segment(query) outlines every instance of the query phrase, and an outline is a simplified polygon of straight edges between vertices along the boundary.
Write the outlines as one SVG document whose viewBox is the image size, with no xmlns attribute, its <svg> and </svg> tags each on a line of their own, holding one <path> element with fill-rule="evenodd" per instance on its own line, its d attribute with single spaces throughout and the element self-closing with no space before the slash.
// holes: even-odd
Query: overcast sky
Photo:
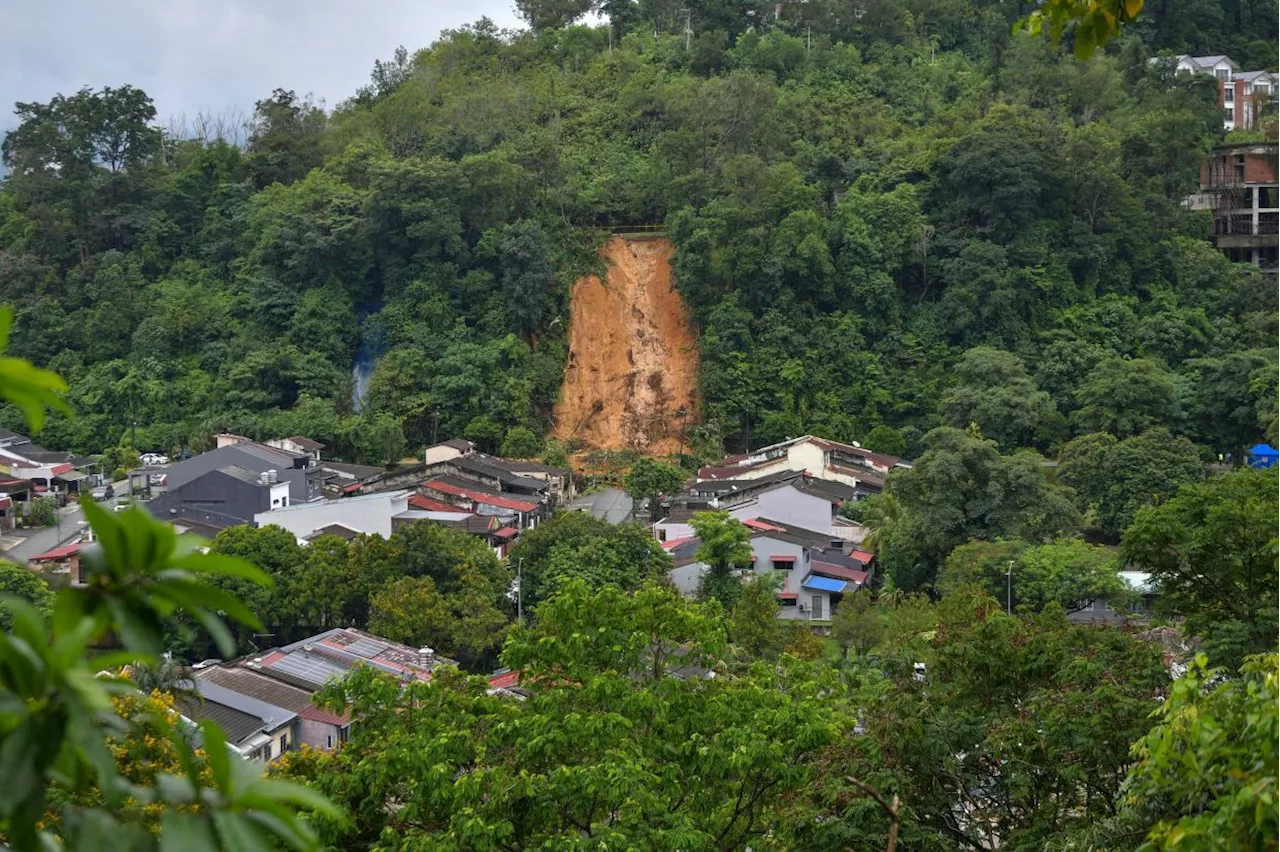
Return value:
<svg viewBox="0 0 1280 852">
<path fill-rule="evenodd" d="M 332 107 L 366 83 L 375 59 L 388 59 L 401 43 L 412 52 L 433 42 L 443 29 L 454 28 L 487 15 L 501 27 L 517 27 L 513 0 L 211 0 L 119 0 L 109 3 L 80 0 L 20 0 L 3 4 L 3 46 L 0 50 L 0 133 L 15 126 L 14 102 L 46 101 L 58 92 L 68 94 L 83 86 L 134 85 L 152 96 L 162 125 L 172 116 L 239 109 L 247 115 L 255 102 L 279 87 L 312 94 Z"/>
</svg>

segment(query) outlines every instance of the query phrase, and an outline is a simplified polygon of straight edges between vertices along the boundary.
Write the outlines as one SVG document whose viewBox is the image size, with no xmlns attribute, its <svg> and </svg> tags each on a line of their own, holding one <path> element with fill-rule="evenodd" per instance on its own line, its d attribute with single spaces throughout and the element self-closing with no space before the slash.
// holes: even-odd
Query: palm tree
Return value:
<svg viewBox="0 0 1280 852">
<path fill-rule="evenodd" d="M 885 542 L 889 540 L 895 527 L 902 519 L 901 503 L 891 494 L 884 493 L 866 499 L 860 522 L 870 529 L 860 546 L 868 551 L 879 555 Z"/>
<path fill-rule="evenodd" d="M 176 700 L 199 702 L 200 697 L 190 671 L 187 667 L 175 662 L 167 653 L 155 666 L 138 663 L 130 665 L 129 674 L 136 687 L 145 695 L 155 691 L 169 693 Z"/>
</svg>

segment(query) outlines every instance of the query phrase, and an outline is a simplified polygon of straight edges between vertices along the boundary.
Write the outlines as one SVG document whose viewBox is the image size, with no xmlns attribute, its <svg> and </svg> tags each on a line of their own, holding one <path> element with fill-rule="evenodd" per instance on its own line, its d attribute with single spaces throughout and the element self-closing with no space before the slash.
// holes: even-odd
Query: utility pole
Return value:
<svg viewBox="0 0 1280 852">
<path fill-rule="evenodd" d="M 433 421 L 432 444 L 435 445 L 438 441 L 438 429 L 440 413 L 440 409 L 437 407 L 433 407 Z"/>
<path fill-rule="evenodd" d="M 685 36 L 685 48 L 687 53 L 691 47 L 691 35 L 692 31 L 691 24 L 691 11 L 688 7 L 680 11 L 684 11 L 686 17 Z"/>
<path fill-rule="evenodd" d="M 1007 577 L 1007 614 L 1012 615 L 1012 600 L 1013 574 L 1014 560 L 1010 560 L 1008 564 Z"/>
</svg>

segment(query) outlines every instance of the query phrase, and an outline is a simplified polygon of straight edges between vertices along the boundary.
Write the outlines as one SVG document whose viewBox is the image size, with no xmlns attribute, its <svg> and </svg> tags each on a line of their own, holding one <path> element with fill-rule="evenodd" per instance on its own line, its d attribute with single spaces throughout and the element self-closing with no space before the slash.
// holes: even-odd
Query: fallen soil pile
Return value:
<svg viewBox="0 0 1280 852">
<path fill-rule="evenodd" d="M 555 436 L 562 439 L 576 438 L 595 448 L 634 448 L 657 454 L 677 451 L 682 421 L 678 409 L 686 409 L 685 424 L 697 423 L 699 401 L 697 394 L 698 351 L 696 337 L 689 314 L 671 280 L 670 259 L 674 248 L 666 238 L 613 236 L 599 251 L 608 266 L 604 283 L 595 274 L 578 279 L 572 290 L 568 361 L 561 396 L 555 408 Z"/>
</svg>

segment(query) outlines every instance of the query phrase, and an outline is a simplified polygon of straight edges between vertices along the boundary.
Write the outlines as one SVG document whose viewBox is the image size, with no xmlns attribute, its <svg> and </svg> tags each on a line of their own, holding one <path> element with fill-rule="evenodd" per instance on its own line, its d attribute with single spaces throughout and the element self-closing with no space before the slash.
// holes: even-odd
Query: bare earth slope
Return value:
<svg viewBox="0 0 1280 852">
<path fill-rule="evenodd" d="M 572 289 L 568 363 L 560 399 L 555 408 L 555 436 L 561 438 L 578 438 L 594 448 L 634 448 L 656 453 L 674 452 L 679 442 L 681 418 L 676 412 L 684 407 L 688 424 L 697 422 L 698 407 L 697 384 L 698 354 L 692 321 L 671 280 L 670 261 L 674 247 L 664 238 L 613 237 L 599 250 L 608 265 L 605 283 L 593 275 L 579 279 Z"/>
</svg>

